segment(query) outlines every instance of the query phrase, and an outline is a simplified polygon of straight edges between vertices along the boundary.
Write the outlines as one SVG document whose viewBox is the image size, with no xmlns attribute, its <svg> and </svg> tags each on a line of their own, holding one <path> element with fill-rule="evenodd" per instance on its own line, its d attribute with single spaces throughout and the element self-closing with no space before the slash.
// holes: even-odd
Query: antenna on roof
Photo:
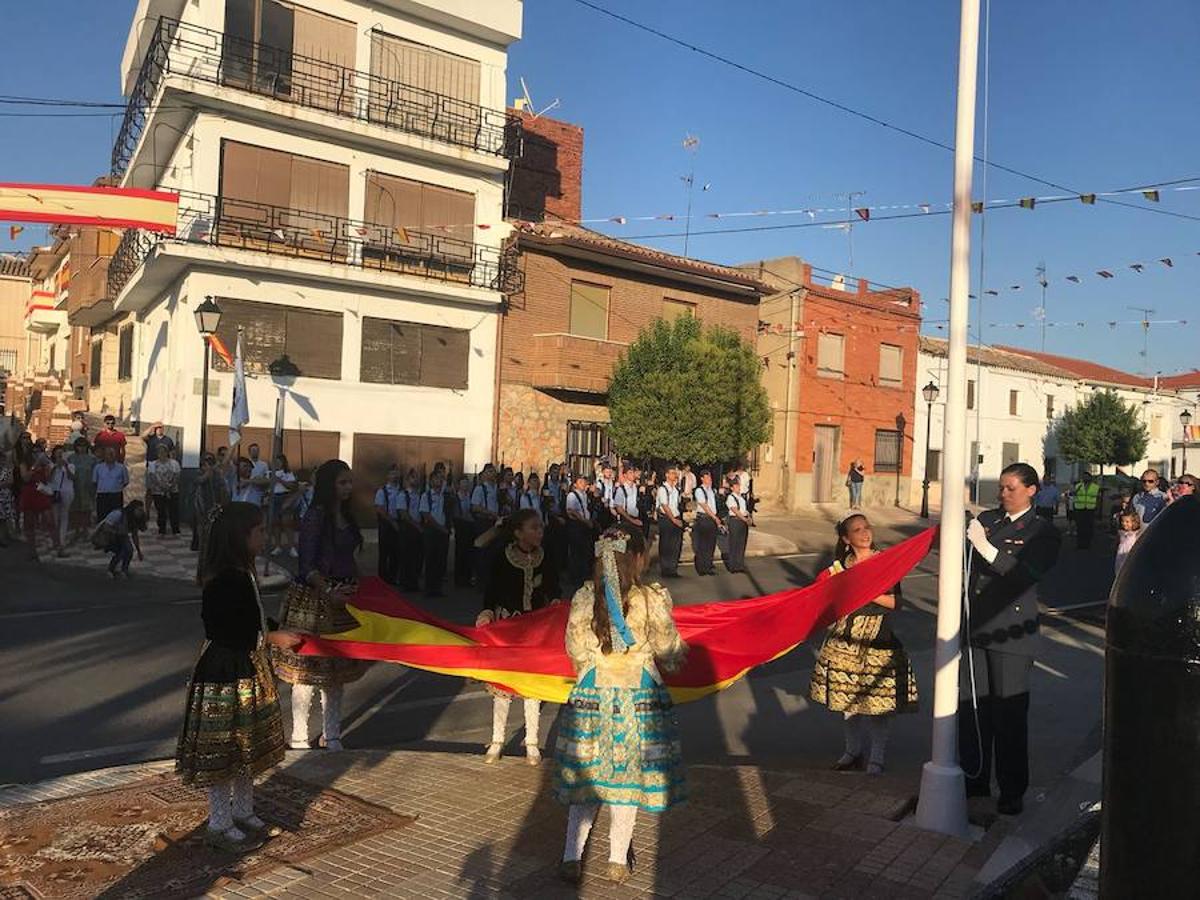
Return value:
<svg viewBox="0 0 1200 900">
<path fill-rule="evenodd" d="M 556 98 L 547 106 L 541 110 L 537 111 L 526 82 L 522 76 L 519 80 L 522 88 L 523 97 L 517 100 L 514 105 L 519 111 L 527 111 L 534 120 L 543 115 L 547 112 L 560 106 L 560 99 Z"/>
</svg>

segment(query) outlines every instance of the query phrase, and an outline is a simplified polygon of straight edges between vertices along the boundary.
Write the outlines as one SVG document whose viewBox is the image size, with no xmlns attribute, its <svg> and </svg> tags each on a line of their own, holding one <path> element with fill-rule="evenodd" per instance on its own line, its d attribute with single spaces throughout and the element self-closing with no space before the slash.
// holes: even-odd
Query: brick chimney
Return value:
<svg viewBox="0 0 1200 900">
<path fill-rule="evenodd" d="M 527 112 L 509 110 L 510 118 L 519 121 L 522 135 L 518 153 L 511 161 L 512 168 L 505 203 L 505 218 L 539 222 L 549 220 L 578 221 L 582 216 L 583 129 L 579 126 L 545 117 L 536 118 Z"/>
</svg>

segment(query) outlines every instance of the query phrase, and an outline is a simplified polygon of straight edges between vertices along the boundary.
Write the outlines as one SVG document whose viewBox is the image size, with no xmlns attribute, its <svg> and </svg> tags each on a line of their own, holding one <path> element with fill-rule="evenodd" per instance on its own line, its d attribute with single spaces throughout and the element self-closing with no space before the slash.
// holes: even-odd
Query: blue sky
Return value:
<svg viewBox="0 0 1200 900">
<path fill-rule="evenodd" d="M 616 22 L 571 0 L 525 0 L 524 38 L 509 54 L 510 97 L 519 94 L 518 76 L 525 76 L 538 106 L 561 100 L 553 114 L 585 128 L 584 217 L 683 214 L 689 158 L 681 143 L 691 133 L 702 141 L 695 157 L 697 187 L 693 213 L 841 205 L 847 192 L 865 191 L 855 206 L 946 201 L 951 189 L 951 154 L 844 114 Z M 1200 175 L 1200 119 L 1194 113 L 1200 81 L 1200 8 L 1188 0 L 1138 4 L 1101 0 L 1082 5 L 1015 0 L 996 4 L 992 14 L 989 149 L 993 160 L 1086 193 Z M 1048 328 L 1046 350 L 1090 358 L 1125 369 L 1170 372 L 1199 365 L 1200 310 L 1193 296 L 1200 268 L 1200 222 L 1132 209 L 1070 202 L 987 214 L 986 286 L 1001 289 L 1000 298 L 985 297 L 984 323 L 1026 324 L 1027 328 L 986 328 L 986 341 L 1038 348 L 1034 267 L 1044 260 L 1051 285 L 1047 300 L 1049 321 L 1086 321 L 1086 328 Z M 952 141 L 959 4 L 953 0 L 899 3 L 691 0 L 596 0 L 616 12 L 947 144 Z M 853 229 L 853 269 L 845 232 L 820 227 L 691 237 L 690 254 L 728 262 L 797 253 L 820 266 L 922 291 L 927 320 L 945 318 L 949 217 L 862 222 Z M 58 0 L 52 18 L 28 3 L 10 9 L 1 39 L 0 94 L 118 100 L 118 61 L 134 0 Z M 79 183 L 106 170 L 115 125 L 108 117 L 0 118 L 1 179 Z M 993 168 L 988 177 L 987 196 L 1005 198 L 1058 192 Z M 1153 307 L 1156 319 L 1196 319 L 1188 324 L 1151 327 L 1149 361 L 1141 360 L 1142 329 L 1103 323 L 1140 318 L 1129 306 Z M 1165 192 L 1155 208 L 1200 217 L 1200 192 Z M 804 222 L 800 218 L 693 220 L 695 230 Z M 679 221 L 603 226 L 615 236 L 679 232 Z M 646 242 L 681 252 L 682 238 Z M 983 195 L 982 167 L 977 165 L 975 196 Z M 1110 281 L 1093 275 L 1101 267 L 1117 273 Z M 1071 273 L 1083 277 L 1078 287 L 1063 280 Z M 1148 263 L 1140 276 L 1127 266 Z"/>
</svg>

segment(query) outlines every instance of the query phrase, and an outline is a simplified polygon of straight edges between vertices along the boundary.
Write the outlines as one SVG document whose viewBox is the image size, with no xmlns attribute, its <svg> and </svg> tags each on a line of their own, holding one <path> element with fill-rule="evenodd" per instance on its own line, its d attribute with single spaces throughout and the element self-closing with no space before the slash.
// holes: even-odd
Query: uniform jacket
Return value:
<svg viewBox="0 0 1200 900">
<path fill-rule="evenodd" d="M 1036 651 L 1038 628 L 1038 583 L 1057 561 L 1061 536 L 1050 522 L 1038 516 L 1033 507 L 1011 522 L 1001 508 L 980 513 L 979 520 L 987 531 L 988 539 L 1000 551 L 990 565 L 977 552 L 972 551 L 969 587 L 970 619 L 970 641 L 973 647 L 1023 655 L 1033 655 Z"/>
</svg>

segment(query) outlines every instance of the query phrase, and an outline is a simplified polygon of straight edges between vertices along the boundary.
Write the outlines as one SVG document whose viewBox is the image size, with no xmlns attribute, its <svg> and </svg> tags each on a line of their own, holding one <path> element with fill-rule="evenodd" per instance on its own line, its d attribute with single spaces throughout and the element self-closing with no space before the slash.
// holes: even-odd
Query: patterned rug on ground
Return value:
<svg viewBox="0 0 1200 900">
<path fill-rule="evenodd" d="M 203 843 L 207 814 L 204 791 L 183 785 L 174 775 L 164 775 L 119 788 L 0 810 L 0 899 L 67 900 L 98 897 L 126 900 L 191 898 L 234 880 L 245 880 L 281 866 L 411 823 L 413 819 L 332 789 L 322 788 L 283 774 L 274 774 L 255 787 L 256 811 L 265 821 L 284 830 L 258 850 L 241 856 L 209 850 Z"/>
</svg>

